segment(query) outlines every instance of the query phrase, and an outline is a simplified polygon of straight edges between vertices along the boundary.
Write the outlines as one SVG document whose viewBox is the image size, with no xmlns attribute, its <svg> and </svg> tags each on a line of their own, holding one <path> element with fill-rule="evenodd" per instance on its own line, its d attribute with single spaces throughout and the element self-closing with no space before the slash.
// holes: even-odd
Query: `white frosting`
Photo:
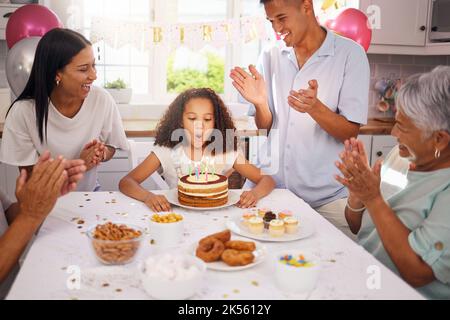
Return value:
<svg viewBox="0 0 450 320">
<path fill-rule="evenodd" d="M 284 222 L 283 221 L 278 219 L 275 219 L 270 221 L 270 226 L 277 227 L 279 227 L 284 226 Z"/>
<path fill-rule="evenodd" d="M 228 187 L 228 178 L 224 181 L 211 184 L 206 184 L 206 175 L 199 175 L 198 181 L 195 175 L 187 176 L 187 181 L 191 183 L 186 183 L 180 180 L 178 182 L 178 186 L 184 189 L 195 190 L 204 190 L 220 188 L 224 189 Z M 216 175 L 208 174 L 208 182 L 212 182 L 219 181 L 220 177 Z M 194 195 L 196 194 L 184 193 L 190 195 Z M 214 195 L 214 193 L 209 193 L 209 195 Z M 195 184 L 199 182 L 201 184 Z"/>
<path fill-rule="evenodd" d="M 180 191 L 180 193 L 181 193 L 188 196 L 203 197 L 211 198 L 212 197 L 223 193 L 223 190 L 222 192 L 214 193 L 206 193 L 208 194 L 202 193 L 192 193 Z M 226 193 L 220 196 L 214 197 L 216 199 L 220 199 L 224 198 L 228 196 L 228 193 Z"/>
<path fill-rule="evenodd" d="M 263 219 L 259 217 L 253 217 L 248 220 L 249 224 L 258 224 L 263 223 Z"/>
<path fill-rule="evenodd" d="M 287 224 L 291 225 L 296 224 L 298 224 L 298 219 L 291 217 L 286 217 L 288 218 L 284 218 L 284 223 Z"/>
<path fill-rule="evenodd" d="M 195 183 L 199 183 L 214 182 L 220 179 L 220 177 L 216 175 L 211 174 L 205 175 L 207 174 L 199 174 L 198 180 L 196 176 L 197 175 L 194 175 L 188 176 L 187 181 L 190 182 Z"/>
</svg>

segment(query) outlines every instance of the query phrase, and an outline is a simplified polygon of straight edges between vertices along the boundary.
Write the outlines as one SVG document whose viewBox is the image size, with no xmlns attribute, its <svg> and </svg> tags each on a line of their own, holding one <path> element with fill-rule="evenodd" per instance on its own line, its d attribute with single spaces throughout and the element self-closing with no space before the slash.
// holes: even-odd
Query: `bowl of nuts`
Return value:
<svg viewBox="0 0 450 320">
<path fill-rule="evenodd" d="M 149 231 L 151 237 L 156 245 L 167 246 L 175 246 L 179 244 L 182 240 L 184 231 L 184 218 L 182 215 L 174 213 L 164 213 L 162 214 L 154 214 L 151 218 L 150 222 Z"/>
<path fill-rule="evenodd" d="M 143 237 L 143 231 L 140 227 L 134 226 L 129 226 L 124 224 L 108 222 L 104 224 L 94 226 L 88 229 L 87 235 L 89 238 L 94 252 L 99 261 L 108 265 L 117 265 L 126 264 L 132 262 L 139 249 L 141 241 Z"/>
</svg>

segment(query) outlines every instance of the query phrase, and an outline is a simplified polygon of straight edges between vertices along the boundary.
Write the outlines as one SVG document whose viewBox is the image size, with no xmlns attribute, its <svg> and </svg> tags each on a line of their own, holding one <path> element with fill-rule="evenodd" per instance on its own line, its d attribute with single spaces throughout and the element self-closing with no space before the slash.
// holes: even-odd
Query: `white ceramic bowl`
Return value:
<svg viewBox="0 0 450 320">
<path fill-rule="evenodd" d="M 150 220 L 149 230 L 150 238 L 154 240 L 156 246 L 175 246 L 179 245 L 183 238 L 184 230 L 184 215 L 182 220 L 177 222 L 169 223 L 160 223 Z"/>
<path fill-rule="evenodd" d="M 275 267 L 275 276 L 276 282 L 280 290 L 287 293 L 306 293 L 312 291 L 316 286 L 320 271 L 320 259 L 309 250 L 291 250 L 280 251 L 276 256 Z M 300 254 L 304 256 L 307 261 L 311 262 L 314 266 L 302 267 L 297 267 L 281 263 L 280 258 L 287 255 L 291 255 L 297 258 Z"/>
<path fill-rule="evenodd" d="M 193 256 L 186 254 L 164 254 L 149 257 L 144 263 L 139 264 L 139 271 L 142 285 L 147 294 L 156 299 L 165 300 L 181 300 L 189 298 L 196 294 L 202 287 L 204 275 L 206 270 L 206 264 L 201 260 Z M 183 262 L 185 268 L 187 269 L 191 267 L 196 268 L 195 272 L 191 272 L 189 276 L 173 277 L 173 270 L 170 265 L 162 261 L 168 257 L 173 258 Z M 159 260 L 161 265 L 157 266 Z"/>
</svg>

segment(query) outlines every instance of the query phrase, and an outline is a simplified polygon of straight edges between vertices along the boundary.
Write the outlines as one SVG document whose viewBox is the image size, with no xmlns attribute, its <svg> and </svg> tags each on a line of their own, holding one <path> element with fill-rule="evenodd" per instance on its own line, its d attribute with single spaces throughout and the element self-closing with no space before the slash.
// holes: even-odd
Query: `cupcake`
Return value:
<svg viewBox="0 0 450 320">
<path fill-rule="evenodd" d="M 288 217 L 293 217 L 293 215 L 292 211 L 288 210 L 284 210 L 278 213 L 278 218 L 282 220 L 283 220 Z"/>
<path fill-rule="evenodd" d="M 250 233 L 255 234 L 262 234 L 264 229 L 263 219 L 259 217 L 253 217 L 248 220 L 248 226 Z"/>
<path fill-rule="evenodd" d="M 248 227 L 248 222 L 250 218 L 255 217 L 256 217 L 256 214 L 253 212 L 245 212 L 242 216 L 242 221 L 245 226 Z"/>
<path fill-rule="evenodd" d="M 271 220 L 269 226 L 269 235 L 273 237 L 279 237 L 284 235 L 285 231 L 284 221 L 277 219 L 273 219 L 275 220 Z"/>
<path fill-rule="evenodd" d="M 264 227 L 265 229 L 269 229 L 269 225 L 271 221 L 277 218 L 275 214 L 273 212 L 269 211 L 268 213 L 267 211 L 263 218 L 264 223 Z"/>
<path fill-rule="evenodd" d="M 284 218 L 283 221 L 285 225 L 285 229 L 287 234 L 292 234 L 297 233 L 299 224 L 298 219 L 291 217 L 286 217 L 288 218 Z"/>
<path fill-rule="evenodd" d="M 271 211 L 272 210 L 265 208 L 261 208 L 263 209 L 258 209 L 258 216 L 262 218 L 264 217 L 266 213 Z"/>
</svg>

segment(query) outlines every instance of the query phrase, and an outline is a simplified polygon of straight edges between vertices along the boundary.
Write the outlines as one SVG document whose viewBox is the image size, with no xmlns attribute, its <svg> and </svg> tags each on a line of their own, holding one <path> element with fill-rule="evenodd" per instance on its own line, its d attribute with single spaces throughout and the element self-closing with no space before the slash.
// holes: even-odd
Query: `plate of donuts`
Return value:
<svg viewBox="0 0 450 320">
<path fill-rule="evenodd" d="M 218 271 L 239 271 L 254 267 L 264 261 L 267 255 L 267 250 L 265 246 L 258 242 L 239 237 L 235 237 L 231 238 L 231 233 L 229 229 L 228 230 L 205 236 L 192 246 L 191 253 L 204 261 L 208 269 Z"/>
</svg>

